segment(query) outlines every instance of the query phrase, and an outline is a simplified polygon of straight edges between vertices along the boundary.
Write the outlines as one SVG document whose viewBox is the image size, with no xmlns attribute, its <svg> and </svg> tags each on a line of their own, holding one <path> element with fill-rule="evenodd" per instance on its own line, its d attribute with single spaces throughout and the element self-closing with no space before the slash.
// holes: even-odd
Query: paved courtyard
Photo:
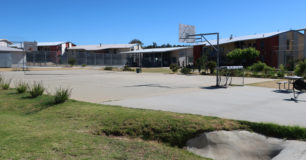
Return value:
<svg viewBox="0 0 306 160">
<path fill-rule="evenodd" d="M 240 87 L 232 87 L 225 89 L 218 89 L 210 87 L 215 84 L 215 76 L 204 76 L 192 75 L 190 76 L 171 74 L 147 73 L 137 74 L 133 72 L 116 72 L 108 71 L 79 69 L 81 70 L 34 71 L 26 72 L 5 72 L 1 73 L 7 78 L 11 78 L 15 81 L 22 80 L 29 82 L 40 81 L 47 87 L 49 92 L 54 92 L 54 89 L 60 87 L 68 87 L 73 89 L 72 98 L 74 99 L 91 102 L 115 105 L 119 105 L 128 107 L 161 110 L 168 111 L 206 115 L 235 119 L 262 122 L 273 122 L 281 124 L 306 126 L 306 94 L 300 96 L 301 101 L 297 103 L 290 100 L 293 94 L 284 92 L 276 92 L 275 89 L 248 86 Z M 252 78 L 245 78 L 245 84 L 267 81 L 272 81 L 268 79 Z"/>
</svg>

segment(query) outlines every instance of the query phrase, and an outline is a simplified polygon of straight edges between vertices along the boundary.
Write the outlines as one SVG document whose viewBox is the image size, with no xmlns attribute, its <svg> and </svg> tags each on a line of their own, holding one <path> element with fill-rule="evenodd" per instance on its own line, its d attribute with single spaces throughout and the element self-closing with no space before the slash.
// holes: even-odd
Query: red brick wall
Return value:
<svg viewBox="0 0 306 160">
<path fill-rule="evenodd" d="M 268 65 L 274 67 L 278 67 L 278 52 L 279 40 L 279 36 L 273 36 L 273 37 L 262 39 L 256 40 L 256 49 L 260 51 L 260 56 L 259 60 L 261 60 L 264 62 Z M 263 42 L 263 46 L 262 44 Z"/>
<path fill-rule="evenodd" d="M 201 46 L 194 46 L 193 49 L 193 59 L 195 65 L 195 61 L 199 58 L 200 58 L 202 53 L 203 47 L 204 46 L 199 45 Z"/>
</svg>

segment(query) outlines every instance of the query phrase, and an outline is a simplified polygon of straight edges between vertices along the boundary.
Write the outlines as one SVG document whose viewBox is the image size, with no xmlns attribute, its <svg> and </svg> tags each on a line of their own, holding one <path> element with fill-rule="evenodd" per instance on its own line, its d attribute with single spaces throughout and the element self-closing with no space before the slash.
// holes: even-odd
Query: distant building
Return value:
<svg viewBox="0 0 306 160">
<path fill-rule="evenodd" d="M 26 56 L 23 50 L 24 49 L 13 48 L 9 46 L 13 44 L 13 43 L 9 41 L 4 39 L 0 39 L 0 66 L 1 68 L 18 67 L 22 67 L 24 63 L 25 65 L 26 63 Z"/>
<path fill-rule="evenodd" d="M 168 67 L 173 63 L 182 66 L 192 65 L 193 63 L 193 48 L 191 47 L 173 47 L 171 48 L 156 48 L 137 50 L 135 51 L 121 52 L 121 54 L 125 54 L 129 55 L 128 58 L 128 64 L 132 66 L 140 66 L 138 65 L 145 67 Z"/>
<path fill-rule="evenodd" d="M 98 53 L 113 54 L 117 54 L 121 52 L 130 51 L 138 50 L 141 49 L 141 46 L 137 44 L 101 44 L 97 45 L 82 45 L 74 46 L 70 48 L 69 47 L 69 51 L 76 53 L 77 52 L 81 52 Z"/>
<path fill-rule="evenodd" d="M 260 56 L 259 60 L 260 60 L 271 66 L 275 67 L 279 67 L 280 64 L 287 65 L 292 61 L 301 59 L 306 58 L 304 51 L 304 35 L 298 31 L 292 30 L 288 30 L 290 31 L 268 33 L 251 35 L 238 37 L 232 37 L 225 39 L 220 39 L 220 52 L 221 62 L 220 60 L 221 65 L 225 65 L 226 60 L 225 58 L 226 54 L 233 50 L 237 48 L 242 48 L 240 49 L 251 47 L 255 48 L 260 51 Z M 212 58 L 216 59 L 216 54 L 212 47 L 206 42 L 205 43 L 201 43 L 194 46 L 194 61 L 202 55 L 205 54 Z M 213 45 L 217 45 L 217 41 L 212 39 L 211 44 Z"/>
<path fill-rule="evenodd" d="M 39 42 L 37 43 L 38 51 L 52 52 L 56 53 L 56 56 L 60 56 L 64 55 L 67 50 L 68 49 L 74 46 L 75 46 L 75 44 L 71 42 Z"/>
</svg>

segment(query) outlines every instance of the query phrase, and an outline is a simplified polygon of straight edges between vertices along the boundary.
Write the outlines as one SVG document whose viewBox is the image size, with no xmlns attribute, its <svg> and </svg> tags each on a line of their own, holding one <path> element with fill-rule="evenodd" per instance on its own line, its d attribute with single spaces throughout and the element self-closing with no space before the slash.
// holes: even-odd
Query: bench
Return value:
<svg viewBox="0 0 306 160">
<path fill-rule="evenodd" d="M 280 90 L 282 89 L 280 88 L 282 83 L 284 85 L 284 89 L 287 87 L 285 87 L 288 82 L 286 81 L 281 81 L 277 82 L 279 90 Z"/>
</svg>

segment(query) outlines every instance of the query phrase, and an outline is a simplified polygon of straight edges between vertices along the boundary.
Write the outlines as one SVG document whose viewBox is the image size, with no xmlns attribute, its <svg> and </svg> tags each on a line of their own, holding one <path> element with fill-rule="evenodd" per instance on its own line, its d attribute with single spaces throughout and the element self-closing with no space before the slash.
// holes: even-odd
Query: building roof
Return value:
<svg viewBox="0 0 306 160">
<path fill-rule="evenodd" d="M 158 53 L 167 52 L 179 50 L 191 48 L 189 47 L 173 47 L 171 48 L 157 48 L 145 49 L 133 51 L 123 52 L 120 53 Z"/>
<path fill-rule="evenodd" d="M 137 45 L 138 44 L 103 44 L 99 45 L 80 45 L 69 48 L 69 50 L 80 50 L 91 51 L 95 51 L 109 49 L 116 49 L 131 48 Z"/>
<path fill-rule="evenodd" d="M 0 43 L 2 41 L 3 43 L 3 41 L 9 44 L 14 44 L 6 39 L 0 39 Z"/>
<path fill-rule="evenodd" d="M 23 52 L 23 50 L 21 49 L 14 48 L 8 47 L 0 46 L 0 52 Z"/>
<path fill-rule="evenodd" d="M 278 32 L 264 33 L 252 35 L 243 36 L 235 37 L 234 36 L 231 40 L 230 38 L 222 39 L 219 40 L 219 44 L 223 44 L 236 42 L 240 41 L 253 40 L 267 38 L 278 35 L 282 33 L 288 32 L 289 31 L 284 31 L 282 32 Z M 217 45 L 217 40 L 210 40 L 210 43 L 213 45 Z M 207 42 L 204 42 L 200 43 L 195 45 L 209 45 L 209 43 Z"/>
<path fill-rule="evenodd" d="M 39 42 L 38 41 L 37 46 L 56 46 L 67 43 L 71 43 L 72 42 L 62 41 L 60 42 Z"/>
</svg>

